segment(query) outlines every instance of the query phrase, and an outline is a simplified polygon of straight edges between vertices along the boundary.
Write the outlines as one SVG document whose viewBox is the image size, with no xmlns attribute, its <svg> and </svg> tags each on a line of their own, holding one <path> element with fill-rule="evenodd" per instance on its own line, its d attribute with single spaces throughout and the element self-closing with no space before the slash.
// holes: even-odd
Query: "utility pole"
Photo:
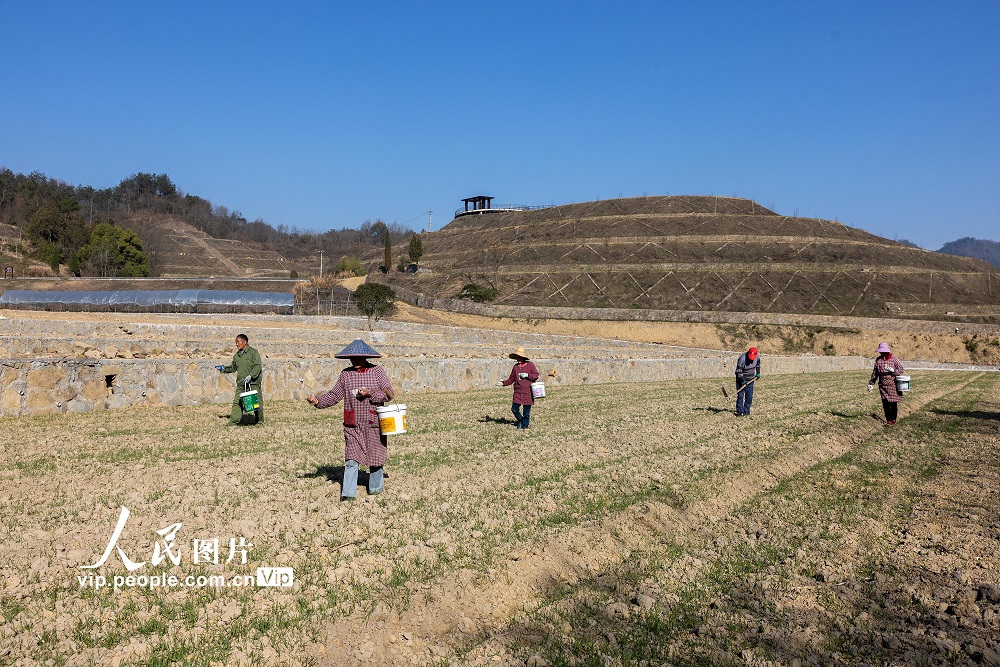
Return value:
<svg viewBox="0 0 1000 667">
<path fill-rule="evenodd" d="M 427 231 L 430 232 L 432 231 L 432 210 L 427 211 L 428 216 L 428 220 Z"/>
<path fill-rule="evenodd" d="M 320 272 L 319 274 L 321 279 L 323 276 L 323 256 L 324 252 L 323 250 L 319 250 L 320 260 Z"/>
</svg>

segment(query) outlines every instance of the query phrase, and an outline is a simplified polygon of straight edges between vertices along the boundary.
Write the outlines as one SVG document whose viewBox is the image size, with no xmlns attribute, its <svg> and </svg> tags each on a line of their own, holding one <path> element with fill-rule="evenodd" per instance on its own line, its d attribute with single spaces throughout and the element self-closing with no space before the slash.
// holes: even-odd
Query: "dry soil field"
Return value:
<svg viewBox="0 0 1000 667">
<path fill-rule="evenodd" d="M 319 412 L 303 402 L 270 403 L 265 425 L 233 429 L 222 426 L 229 406 L 169 407 L 0 419 L 0 663 L 16 665 L 805 665 L 1000 664 L 1000 373 L 917 373 L 897 426 L 883 429 L 877 399 L 864 392 L 867 373 L 764 377 L 750 419 L 735 419 L 714 380 L 559 388 L 537 406 L 529 432 L 515 431 L 508 413 L 509 389 L 408 397 L 410 432 L 392 438 L 385 493 L 341 504 L 342 442 L 337 408 Z M 261 567 L 292 568 L 292 587 L 237 586 Z M 130 514 L 111 549 L 123 506 Z"/>
</svg>

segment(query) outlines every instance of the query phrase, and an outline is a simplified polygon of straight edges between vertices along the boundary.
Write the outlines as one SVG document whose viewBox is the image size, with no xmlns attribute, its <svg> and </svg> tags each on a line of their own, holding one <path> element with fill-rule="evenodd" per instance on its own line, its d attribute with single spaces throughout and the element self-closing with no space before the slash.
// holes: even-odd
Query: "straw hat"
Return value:
<svg viewBox="0 0 1000 667">
<path fill-rule="evenodd" d="M 344 359 L 354 357 L 380 358 L 381 354 L 361 339 L 356 339 L 334 356 L 339 359 Z"/>
<path fill-rule="evenodd" d="M 877 353 L 891 353 L 890 347 L 887 342 L 881 342 L 878 346 L 876 350 Z"/>
<path fill-rule="evenodd" d="M 512 353 L 507 356 L 512 359 L 521 359 L 528 360 L 529 358 L 526 354 L 523 346 L 518 346 L 516 350 Z"/>
</svg>

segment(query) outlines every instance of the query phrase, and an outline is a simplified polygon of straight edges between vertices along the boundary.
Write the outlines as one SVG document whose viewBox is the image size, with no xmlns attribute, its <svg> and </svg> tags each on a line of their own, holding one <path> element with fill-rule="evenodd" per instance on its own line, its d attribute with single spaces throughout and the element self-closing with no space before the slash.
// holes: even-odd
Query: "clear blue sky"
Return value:
<svg viewBox="0 0 1000 667">
<path fill-rule="evenodd" d="M 435 230 L 450 221 L 463 196 L 492 195 L 496 204 L 560 204 L 621 196 L 703 194 L 748 197 L 781 213 L 830 219 L 933 249 L 964 235 L 1000 241 L 1000 2 L 993 0 L 847 2 L 755 1 L 529 2 L 32 2 L 0 0 L 0 165 L 24 174 L 36 170 L 70 183 L 109 188 L 134 172 L 167 173 L 181 189 L 256 219 L 311 230 L 352 227 L 377 218 L 421 229 L 432 209 Z"/>
</svg>

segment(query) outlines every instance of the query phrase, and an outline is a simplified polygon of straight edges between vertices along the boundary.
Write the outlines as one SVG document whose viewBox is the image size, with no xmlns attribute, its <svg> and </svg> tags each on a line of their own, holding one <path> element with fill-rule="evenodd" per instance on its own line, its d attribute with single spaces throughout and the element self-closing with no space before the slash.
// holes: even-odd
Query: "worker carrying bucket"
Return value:
<svg viewBox="0 0 1000 667">
<path fill-rule="evenodd" d="M 236 390 L 228 425 L 251 425 L 261 423 L 263 419 L 261 385 L 262 369 L 261 358 L 257 350 L 248 346 L 248 336 L 242 333 L 236 336 L 235 342 L 237 350 L 231 364 L 225 366 L 219 365 L 215 367 L 221 374 L 236 373 Z"/>
<path fill-rule="evenodd" d="M 877 383 L 885 417 L 885 427 L 895 426 L 898 416 L 898 403 L 904 399 L 902 393 L 910 390 L 910 379 L 898 358 L 893 354 L 887 342 L 881 342 L 876 349 L 877 356 L 868 385 L 868 391 L 872 392 Z"/>
<path fill-rule="evenodd" d="M 369 466 L 368 495 L 374 495 L 383 491 L 384 469 L 387 458 L 387 442 L 386 429 L 392 429 L 393 434 L 406 431 L 405 406 L 399 405 L 392 415 L 383 410 L 385 402 L 393 399 L 394 392 L 383 368 L 368 362 L 372 358 L 380 358 L 381 354 L 360 339 L 356 339 L 334 356 L 349 361 L 351 365 L 341 372 L 333 388 L 321 396 L 310 395 L 305 399 L 320 410 L 343 402 L 343 429 L 345 444 L 344 453 L 345 463 L 341 494 L 341 501 L 354 500 L 356 496 L 359 465 Z M 381 423 L 384 418 L 387 422 L 384 428 Z"/>
<path fill-rule="evenodd" d="M 523 346 L 519 346 L 514 352 L 507 356 L 515 362 L 507 379 L 500 382 L 501 386 L 514 386 L 511 411 L 515 419 L 515 427 L 520 430 L 527 430 L 530 425 L 531 410 L 536 398 L 544 397 L 544 385 L 533 388 L 533 384 L 538 383 L 540 374 L 534 363 L 529 360 Z"/>
</svg>

